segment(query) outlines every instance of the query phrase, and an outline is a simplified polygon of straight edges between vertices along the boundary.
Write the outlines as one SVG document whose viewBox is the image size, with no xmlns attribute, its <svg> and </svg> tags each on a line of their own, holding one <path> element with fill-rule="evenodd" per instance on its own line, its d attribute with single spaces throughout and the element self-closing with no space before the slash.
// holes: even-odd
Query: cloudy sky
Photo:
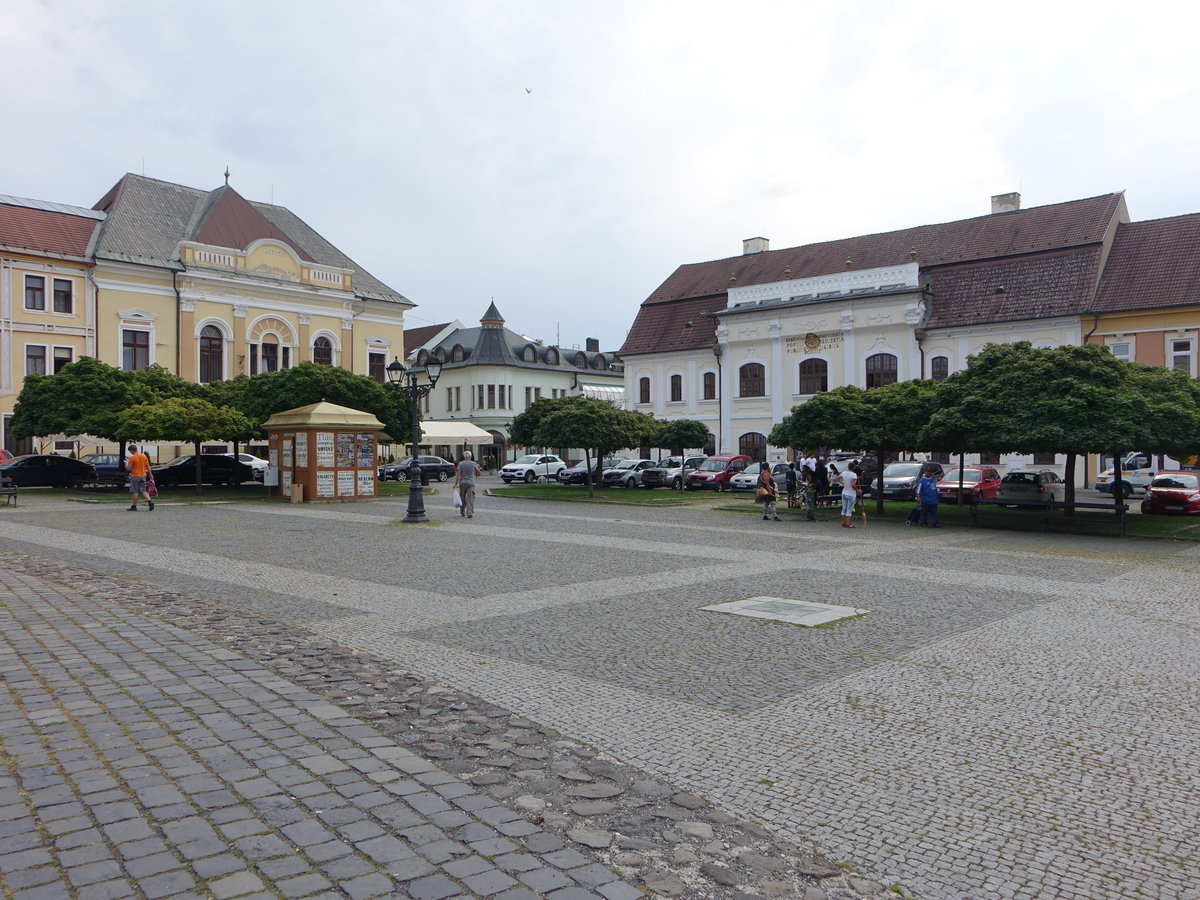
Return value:
<svg viewBox="0 0 1200 900">
<path fill-rule="evenodd" d="M 221 185 L 226 164 L 241 195 L 288 206 L 372 273 L 417 303 L 409 326 L 457 319 L 472 326 L 493 299 L 513 330 L 570 346 L 598 336 L 606 350 L 620 345 L 641 301 L 681 263 L 738 255 L 743 237 L 766 236 L 774 248 L 987 214 L 992 194 L 1018 190 L 1025 208 L 1125 189 L 1131 216 L 1140 220 L 1200 211 L 1200 69 L 1194 58 L 1200 15 L 1195 5 L 1105 3 L 777 2 L 506 0 L 391 2 L 5 0 L 0 32 L 8 139 L 0 164 L 0 192 L 91 207 L 125 171 L 208 189 Z"/>
</svg>

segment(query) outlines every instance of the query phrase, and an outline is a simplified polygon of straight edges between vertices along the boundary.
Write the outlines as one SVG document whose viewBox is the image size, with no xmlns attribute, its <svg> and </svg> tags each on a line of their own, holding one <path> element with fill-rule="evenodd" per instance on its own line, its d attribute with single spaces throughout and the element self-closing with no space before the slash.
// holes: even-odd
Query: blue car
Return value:
<svg viewBox="0 0 1200 900">
<path fill-rule="evenodd" d="M 110 453 L 96 453 L 82 456 L 80 460 L 91 465 L 96 469 L 99 483 L 122 486 L 127 483 L 128 475 L 121 466 L 120 454 Z"/>
</svg>

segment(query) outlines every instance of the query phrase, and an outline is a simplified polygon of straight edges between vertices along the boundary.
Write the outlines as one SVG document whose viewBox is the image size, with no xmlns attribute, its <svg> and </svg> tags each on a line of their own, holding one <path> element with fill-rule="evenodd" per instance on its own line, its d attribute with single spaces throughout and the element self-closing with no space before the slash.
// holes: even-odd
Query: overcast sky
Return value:
<svg viewBox="0 0 1200 900">
<path fill-rule="evenodd" d="M 1124 190 L 1133 220 L 1200 212 L 1200 68 L 1194 58 L 1200 15 L 1194 4 L 883 2 L 584 2 L 532 0 L 394 2 L 5 0 L 0 25 L 7 133 L 0 165 L 0 192 L 90 207 L 127 171 L 207 189 L 221 185 L 226 164 L 243 197 L 286 205 L 369 271 L 417 303 L 408 326 L 458 320 L 473 326 L 493 299 L 513 330 L 568 346 L 599 336 L 604 350 L 620 346 L 640 304 L 679 264 L 740 254 L 743 237 L 766 236 L 773 249 L 989 213 L 991 195 L 1018 190 L 1025 208 Z"/>
</svg>

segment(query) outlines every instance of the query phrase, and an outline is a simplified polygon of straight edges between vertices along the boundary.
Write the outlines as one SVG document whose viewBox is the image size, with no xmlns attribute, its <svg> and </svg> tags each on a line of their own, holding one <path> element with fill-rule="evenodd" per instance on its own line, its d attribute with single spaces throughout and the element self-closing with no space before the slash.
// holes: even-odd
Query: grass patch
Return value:
<svg viewBox="0 0 1200 900">
<path fill-rule="evenodd" d="M 681 492 L 668 489 L 652 489 L 609 487 L 594 488 L 594 497 L 589 498 L 587 486 L 581 485 L 541 484 L 522 484 L 490 488 L 490 493 L 496 496 L 546 500 L 570 501 L 588 503 L 619 503 L 658 506 L 673 506 L 710 503 L 716 495 L 712 492 Z"/>
</svg>

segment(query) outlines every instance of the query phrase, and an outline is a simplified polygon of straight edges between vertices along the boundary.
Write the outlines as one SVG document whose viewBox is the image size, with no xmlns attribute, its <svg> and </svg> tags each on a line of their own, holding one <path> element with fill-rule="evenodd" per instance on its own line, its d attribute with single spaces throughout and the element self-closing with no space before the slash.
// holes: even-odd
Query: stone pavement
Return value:
<svg viewBox="0 0 1200 900">
<path fill-rule="evenodd" d="M 53 503 L 0 517 L 0 535 L 30 570 L 92 587 L 107 571 L 141 577 L 144 583 L 116 577 L 97 594 L 106 604 L 163 616 L 346 708 L 387 718 L 368 720 L 381 735 L 400 717 L 410 733 L 388 732 L 402 745 L 606 867 L 630 886 L 695 894 L 868 896 L 895 882 L 925 897 L 1197 897 L 1198 670 L 1197 545 L 954 530 L 931 532 L 879 523 L 854 531 L 798 521 L 767 523 L 742 513 L 697 509 L 595 508 L 483 498 L 472 523 L 431 504 L 432 525 L 400 527 L 403 501 L 323 507 L 279 504 L 162 504 L 153 516 Z M 380 678 L 346 674 L 340 701 L 287 667 L 302 661 L 283 632 L 263 638 L 285 648 L 273 662 L 265 644 L 232 631 L 294 627 L 335 648 L 351 647 L 411 678 L 417 710 L 388 711 L 405 692 Z M 823 600 L 871 609 L 860 619 L 812 630 L 703 611 L 705 605 L 759 595 Z M 616 799 L 570 795 L 570 774 L 619 791 Z M 810 848 L 812 843 L 870 876 L 840 875 Z M 436 698 L 440 683 L 469 708 L 456 720 Z M 505 725 L 471 745 L 466 729 L 494 721 Z M 531 765 L 518 748 L 546 751 Z M 786 878 L 768 864 L 783 859 Z"/>
</svg>

